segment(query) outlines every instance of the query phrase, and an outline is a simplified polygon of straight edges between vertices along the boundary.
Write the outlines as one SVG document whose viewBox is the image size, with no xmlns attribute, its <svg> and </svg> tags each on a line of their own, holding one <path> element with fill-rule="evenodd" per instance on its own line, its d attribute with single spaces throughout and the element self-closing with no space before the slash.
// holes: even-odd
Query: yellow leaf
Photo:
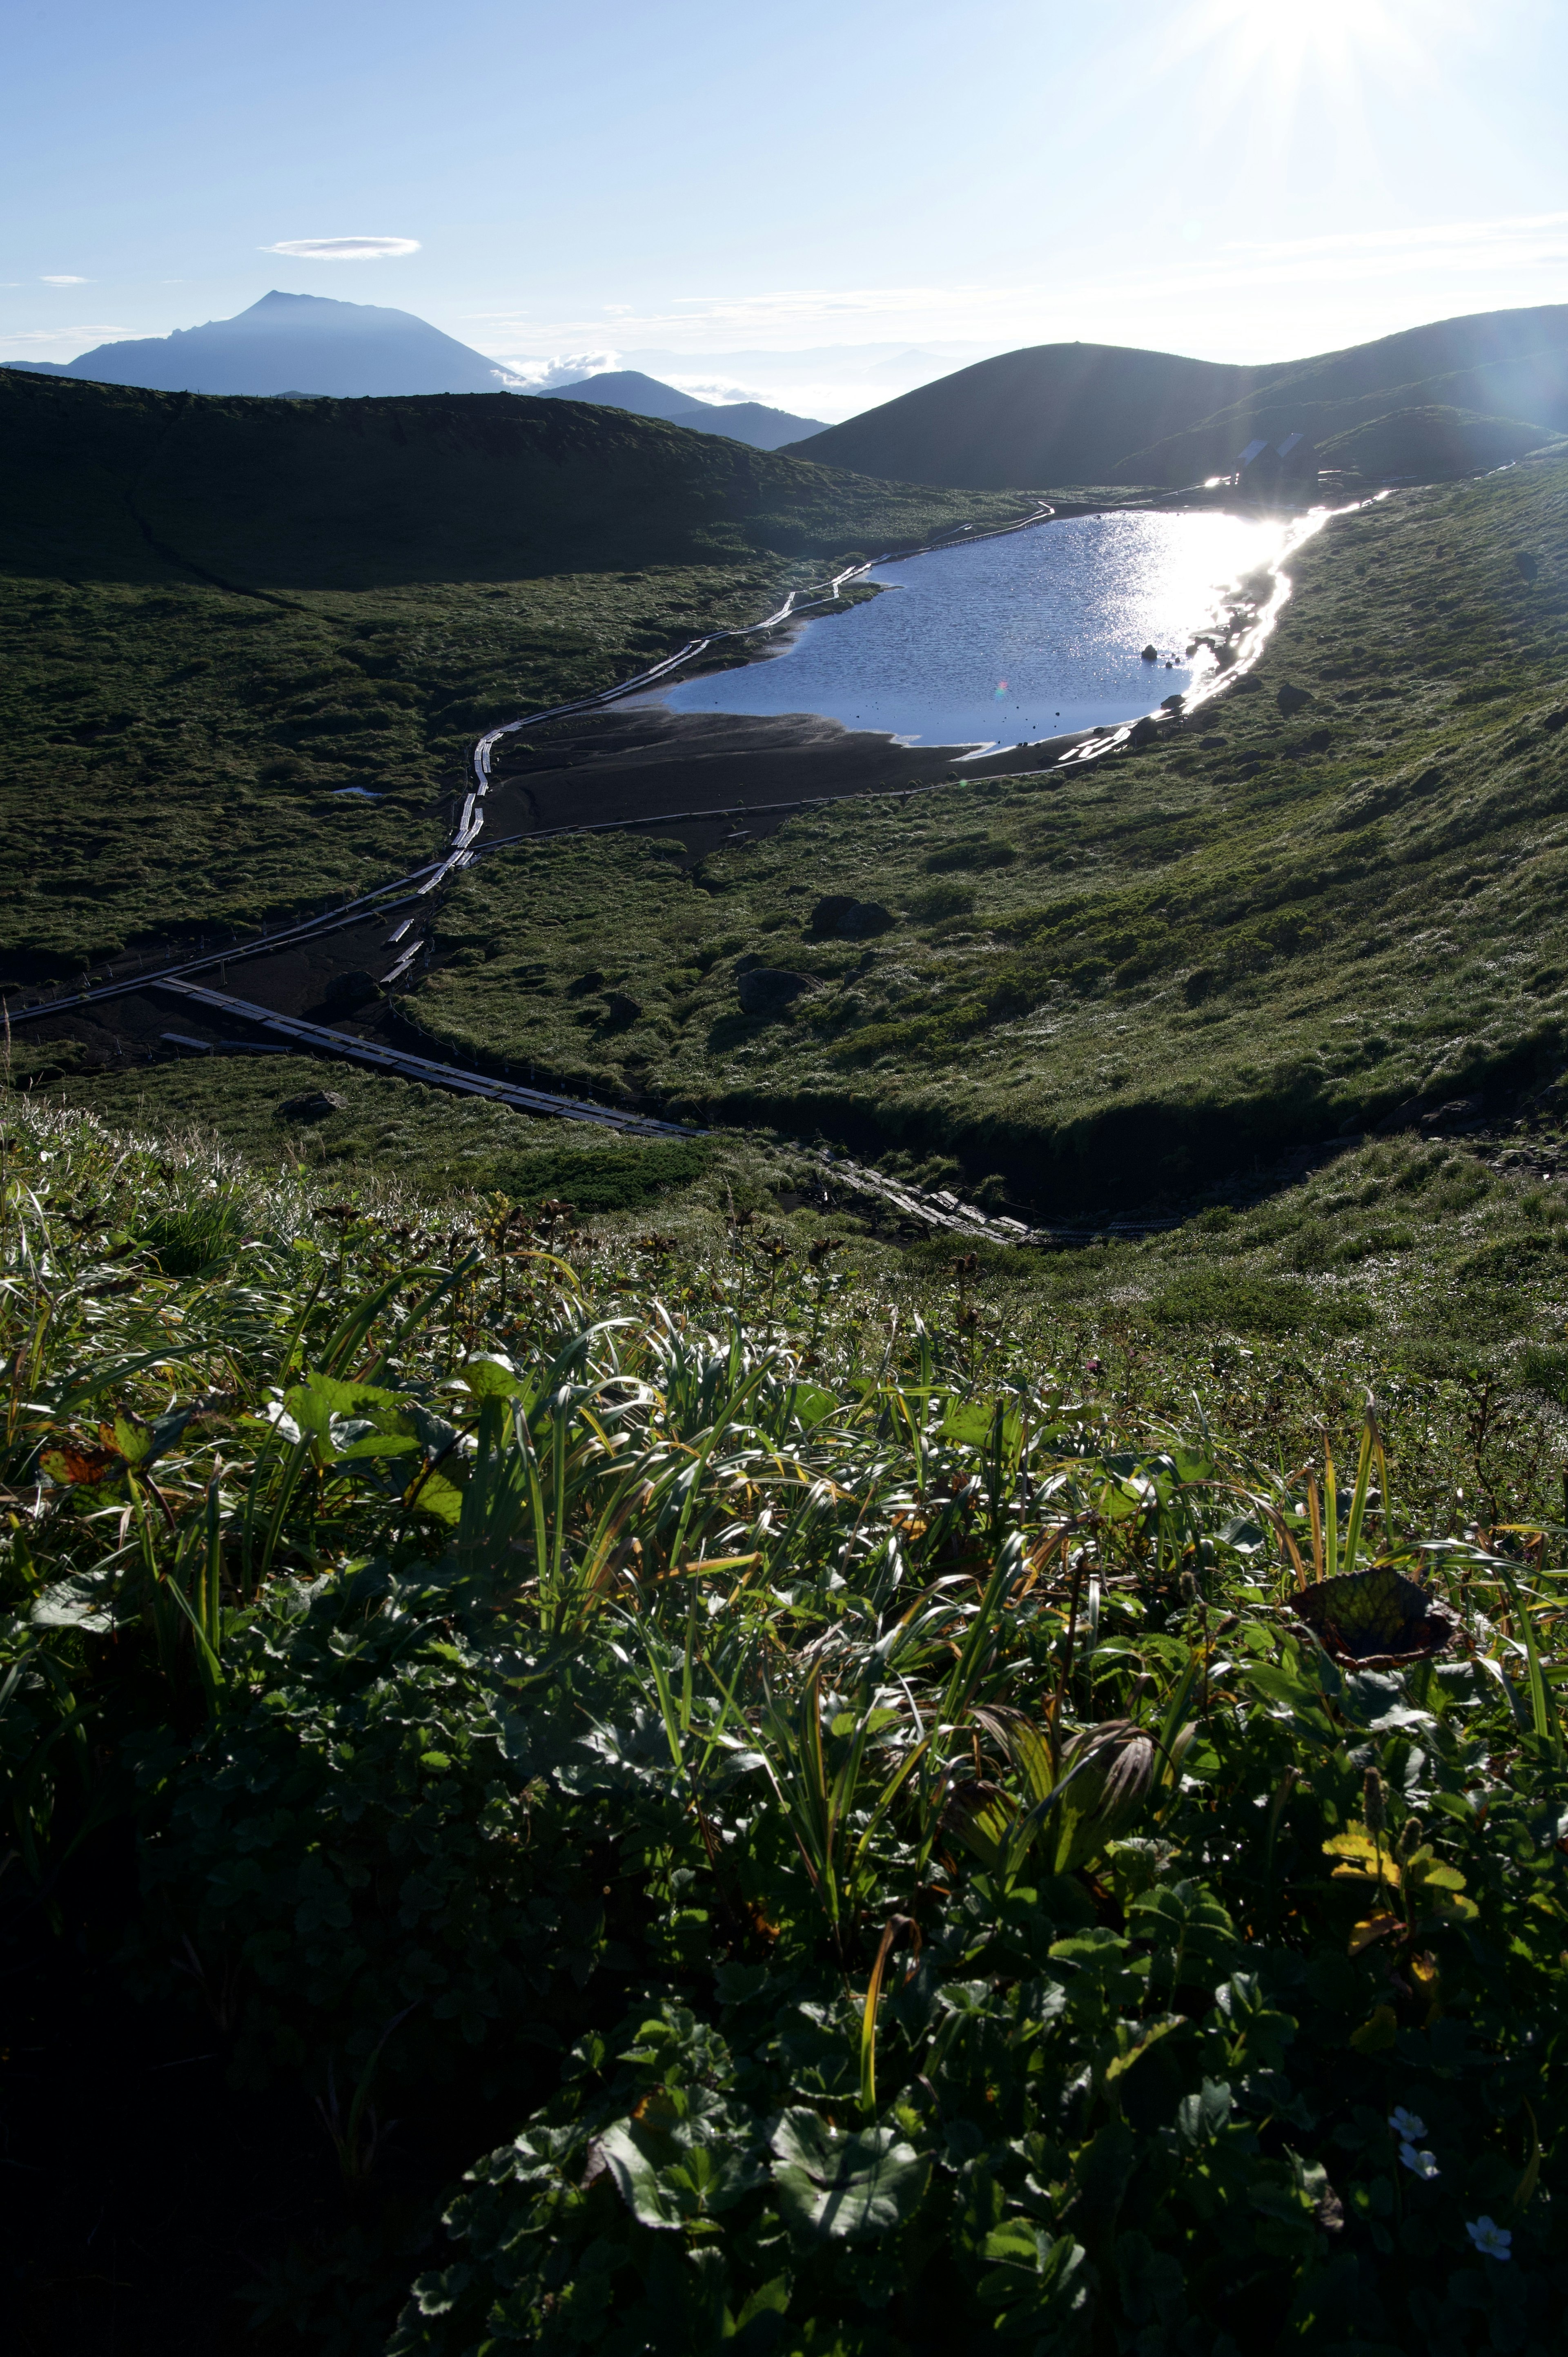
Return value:
<svg viewBox="0 0 1568 2357">
<path fill-rule="evenodd" d="M 1419 1871 L 1413 1878 L 1422 1890 L 1432 1889 L 1456 1891 L 1466 1888 L 1466 1877 L 1455 1868 L 1437 1862 L 1428 1866 L 1423 1860 L 1423 1854 L 1419 1852 L 1410 1862 L 1412 1869 L 1419 1866 Z"/>
<path fill-rule="evenodd" d="M 1385 1856 L 1380 1862 L 1380 1871 L 1373 1872 L 1371 1866 L 1340 1865 L 1332 1869 L 1330 1879 L 1346 1879 L 1366 1884 L 1385 1884 L 1396 1889 L 1402 1886 L 1400 1867 Z"/>
<path fill-rule="evenodd" d="M 1378 1853 L 1378 1846 L 1363 1824 L 1355 1821 L 1342 1833 L 1325 1841 L 1322 1846 L 1325 1854 L 1340 1857 L 1373 1859 Z"/>
<path fill-rule="evenodd" d="M 1113 2057 L 1106 2066 L 1105 2080 L 1108 2084 L 1127 2072 L 1155 2043 L 1172 2032 L 1188 2026 L 1188 2017 L 1177 2014 L 1162 2017 L 1144 2026 L 1143 2033 L 1128 2050 Z"/>
<path fill-rule="evenodd" d="M 1402 1917 L 1391 1913 L 1380 1913 L 1369 1917 L 1356 1924 L 1350 1936 L 1348 1953 L 1352 1955 L 1358 1954 L 1375 1942 L 1392 1933 L 1402 1932 L 1405 1928 Z"/>
<path fill-rule="evenodd" d="M 1397 2038 L 1397 2021 L 1393 2007 L 1387 2006 L 1380 2006 L 1374 2008 L 1368 2020 L 1351 2034 L 1348 2042 L 1352 2050 L 1364 2056 L 1382 2052 L 1392 2047 Z"/>
</svg>

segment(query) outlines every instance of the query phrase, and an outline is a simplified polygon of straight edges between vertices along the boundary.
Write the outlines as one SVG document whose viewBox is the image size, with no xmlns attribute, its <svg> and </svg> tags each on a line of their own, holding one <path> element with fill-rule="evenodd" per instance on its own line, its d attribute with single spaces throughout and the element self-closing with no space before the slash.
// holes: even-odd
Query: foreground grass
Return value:
<svg viewBox="0 0 1568 2357">
<path fill-rule="evenodd" d="M 991 2337 L 1055 2350 L 1552 2351 L 1568 2281 L 1562 2227 L 1563 1923 L 1560 1528 L 1505 1484 L 1455 1532 L 1452 1477 L 1474 1445 L 1462 1383 L 1395 1385 L 1353 1476 L 1362 1409 L 1355 1341 L 1263 1346 L 1102 1360 L 1068 1318 L 1024 1315 L 996 1272 L 914 1270 L 924 1297 L 757 1222 L 652 1234 L 615 1215 L 574 1234 L 560 1207 L 411 1203 L 382 1179 L 350 1197 L 12 1100 L 0 1230 L 9 1392 L 3 1549 L 7 1940 L 124 1937 L 143 1986 L 204 1991 L 241 2083 L 360 2090 L 353 2112 L 328 2104 L 351 2207 L 342 2234 L 254 2287 L 261 2317 L 324 2350 L 717 2349 L 899 2357 Z M 1452 1653 L 1410 1673 L 1337 1668 L 1293 1617 L 1301 1580 L 1375 1559 L 1423 1577 L 1460 1623 Z M 381 2239 L 369 2093 L 409 2120 L 480 2083 L 517 2131 L 435 2212 Z M 144 1886 L 128 1923 L 108 1922 L 94 1846 L 113 1824 L 134 1826 Z"/>
<path fill-rule="evenodd" d="M 1367 1128 L 1402 1105 L 1541 1084 L 1562 1065 L 1568 942 L 1563 917 L 1565 869 L 1568 468 L 1532 464 L 1479 482 L 1399 496 L 1335 522 L 1294 560 L 1295 593 L 1251 688 L 1176 738 L 1085 771 L 969 783 L 796 819 L 768 842 L 713 855 L 687 877 L 653 845 L 568 843 L 486 859 L 462 878 L 444 918 L 448 961 L 416 994 L 419 1020 L 464 1049 L 527 1055 L 578 1084 L 630 1081 L 679 1108 L 957 1159 L 974 1183 L 993 1173 L 1019 1200 L 1057 1211 L 1174 1194 L 1309 1139 Z M 881 902 L 897 922 L 876 940 L 840 941 L 814 931 L 812 910 L 830 893 Z M 792 969 L 811 986 L 772 1019 L 745 1015 L 736 987 L 747 964 Z M 1283 688 L 1309 699 L 1281 711 Z"/>
<path fill-rule="evenodd" d="M 121 1135 L 157 1135 L 180 1155 L 225 1149 L 251 1172 L 320 1180 L 336 1200 L 373 1204 L 390 1186 L 428 1217 L 487 1217 L 492 1201 L 532 1212 L 542 1198 L 566 1202 L 616 1249 L 656 1228 L 674 1269 L 693 1272 L 730 1254 L 737 1217 L 757 1251 L 779 1249 L 784 1283 L 822 1255 L 845 1279 L 845 1321 L 948 1318 L 960 1297 L 978 1314 L 977 1352 L 1006 1331 L 1030 1354 L 1101 1361 L 1109 1392 L 1138 1412 L 1179 1417 L 1197 1387 L 1235 1437 L 1283 1467 L 1312 1453 L 1322 1420 L 1354 1427 L 1369 1386 L 1398 1422 L 1406 1488 L 1431 1527 L 1458 1531 L 1480 1507 L 1496 1519 L 1508 1495 L 1536 1514 L 1557 1512 L 1568 1445 L 1568 1135 L 1560 1113 L 1503 1135 L 1350 1141 L 1299 1175 L 1286 1170 L 1188 1215 L 1170 1231 L 1046 1252 L 982 1247 L 972 1268 L 961 1244 L 901 1237 L 851 1197 L 838 1210 L 818 1208 L 823 1167 L 787 1135 L 731 1130 L 674 1142 L 607 1136 L 578 1124 L 536 1121 L 402 1081 L 281 1055 L 67 1075 L 31 1102 L 78 1108 Z M 935 1189 L 961 1178 L 950 1157 L 893 1156 L 900 1173 Z M 325 1085 L 339 1104 L 312 1120 L 289 1108 Z"/>
<path fill-rule="evenodd" d="M 916 491 L 864 482 L 644 421 L 504 397 L 354 404 L 229 401 L 57 382 L 0 371 L 0 415 L 11 461 L 0 525 L 0 811 L 13 855 L 0 896 L 8 984 L 87 966 L 141 939 L 244 930 L 408 870 L 437 845 L 442 796 L 461 791 L 467 745 L 494 721 L 608 685 L 705 630 L 747 623 L 829 556 L 1026 511 L 1027 497 Z"/>
</svg>

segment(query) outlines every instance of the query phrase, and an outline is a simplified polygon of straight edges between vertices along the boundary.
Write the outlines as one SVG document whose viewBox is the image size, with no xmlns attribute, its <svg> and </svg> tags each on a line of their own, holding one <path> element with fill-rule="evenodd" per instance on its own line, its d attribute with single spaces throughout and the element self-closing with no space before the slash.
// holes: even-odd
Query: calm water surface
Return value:
<svg viewBox="0 0 1568 2357">
<path fill-rule="evenodd" d="M 873 576 L 884 593 L 845 614 L 807 623 L 782 650 L 741 669 L 674 685 L 659 699 L 674 711 L 768 715 L 808 711 L 911 741 L 942 744 L 1027 743 L 1073 728 L 1130 720 L 1192 683 L 1209 658 L 1183 659 L 1194 631 L 1208 621 L 1224 589 L 1280 552 L 1280 524 L 1211 512 L 1160 515 L 1128 513 L 1076 519 L 880 568 Z M 1161 655 L 1158 668 L 1141 660 L 1141 649 L 1152 641 Z"/>
</svg>

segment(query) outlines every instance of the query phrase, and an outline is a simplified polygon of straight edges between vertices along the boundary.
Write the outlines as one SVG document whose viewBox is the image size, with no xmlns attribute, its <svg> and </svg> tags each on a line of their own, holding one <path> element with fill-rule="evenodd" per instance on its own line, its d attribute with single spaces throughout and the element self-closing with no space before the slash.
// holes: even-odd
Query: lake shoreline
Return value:
<svg viewBox="0 0 1568 2357">
<path fill-rule="evenodd" d="M 554 724 L 505 756 L 492 784 L 481 851 L 498 850 L 509 839 L 579 828 L 637 830 L 672 817 L 667 831 L 703 853 L 742 823 L 753 834 L 772 833 L 791 813 L 779 806 L 925 790 L 949 782 L 1055 768 L 1062 754 L 1088 741 L 1094 732 L 1081 728 L 1034 743 L 974 753 L 972 744 L 908 746 L 881 732 L 855 729 L 810 712 L 768 716 L 682 715 L 649 702 L 608 708 L 580 720 Z"/>
</svg>

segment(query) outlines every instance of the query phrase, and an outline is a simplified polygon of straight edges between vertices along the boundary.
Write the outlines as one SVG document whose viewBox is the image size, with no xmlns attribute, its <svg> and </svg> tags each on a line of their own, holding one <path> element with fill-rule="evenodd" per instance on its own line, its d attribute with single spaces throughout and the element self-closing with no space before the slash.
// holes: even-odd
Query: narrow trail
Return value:
<svg viewBox="0 0 1568 2357">
<path fill-rule="evenodd" d="M 501 723 L 477 740 L 468 761 L 472 779 L 443 854 L 334 910 L 268 935 L 114 977 L 85 990 L 5 1011 L 12 1027 L 145 990 L 164 990 L 189 1005 L 320 1053 L 465 1094 L 485 1097 L 535 1115 L 579 1121 L 627 1134 L 670 1137 L 704 1135 L 698 1127 L 554 1093 L 407 1051 L 199 985 L 191 977 L 285 949 L 303 948 L 338 931 L 410 910 L 387 941 L 399 953 L 380 985 L 386 991 L 409 971 L 426 942 L 419 914 L 446 880 L 487 851 L 562 836 L 736 816 L 736 807 L 599 822 L 481 840 L 495 748 L 509 736 L 604 710 L 667 679 L 715 645 L 766 634 L 836 602 L 845 585 L 886 565 L 1029 530 L 1054 519 L 1056 509 L 1044 503 L 1026 518 L 980 533 L 968 528 L 929 544 L 866 559 L 788 596 L 776 610 L 754 623 L 694 638 L 660 662 L 593 694 Z M 1082 1243 L 1100 1237 L 1144 1235 L 1177 1225 L 1175 1220 L 1032 1227 L 1013 1218 L 995 1218 L 950 1194 L 910 1187 L 831 1152 L 807 1148 L 822 1169 L 826 1193 L 868 1198 L 918 1226 L 1004 1244 Z M 1220 667 L 1177 704 L 1187 714 L 1221 694 L 1253 665 L 1290 592 L 1285 559 L 1328 518 L 1322 511 L 1296 520 L 1272 567 L 1274 592 Z M 1146 723 L 1139 720 L 1082 738 L 1059 755 L 1055 766 L 1081 766 L 1123 748 Z M 751 808 L 747 815 L 825 807 L 838 797 L 824 796 Z M 943 791 L 940 784 L 903 790 L 901 794 Z"/>
<path fill-rule="evenodd" d="M 159 985 L 188 1003 L 260 1028 L 314 1051 L 325 1053 L 374 1069 L 505 1103 L 524 1112 L 586 1122 L 625 1132 L 664 1137 L 683 1137 L 703 1134 L 683 1125 L 543 1092 L 479 1072 L 466 1073 L 454 1066 L 272 1010 L 259 1004 L 170 977 Z"/>
</svg>

